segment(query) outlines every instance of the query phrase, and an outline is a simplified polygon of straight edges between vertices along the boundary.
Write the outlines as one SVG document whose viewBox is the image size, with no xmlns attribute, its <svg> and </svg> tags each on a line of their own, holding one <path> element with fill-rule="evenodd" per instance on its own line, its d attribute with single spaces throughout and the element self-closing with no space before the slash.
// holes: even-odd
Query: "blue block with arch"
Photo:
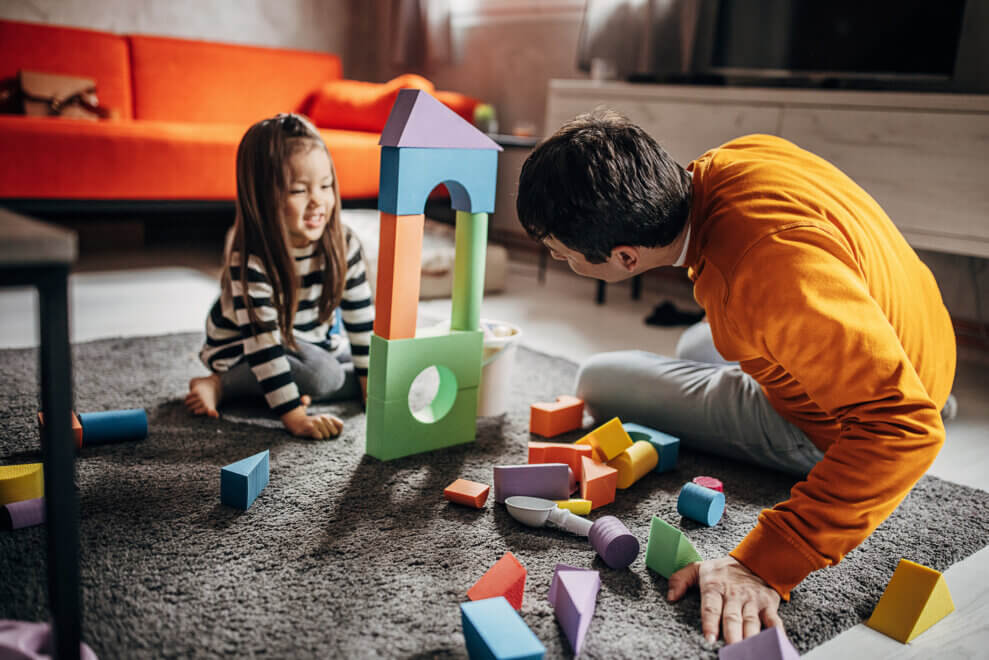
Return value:
<svg viewBox="0 0 989 660">
<path fill-rule="evenodd" d="M 422 213 L 429 195 L 437 185 L 445 184 L 450 194 L 452 209 L 474 213 L 494 213 L 498 152 L 494 150 L 466 149 L 382 147 L 380 169 L 378 207 L 381 211 L 398 215 L 414 215 Z"/>
</svg>

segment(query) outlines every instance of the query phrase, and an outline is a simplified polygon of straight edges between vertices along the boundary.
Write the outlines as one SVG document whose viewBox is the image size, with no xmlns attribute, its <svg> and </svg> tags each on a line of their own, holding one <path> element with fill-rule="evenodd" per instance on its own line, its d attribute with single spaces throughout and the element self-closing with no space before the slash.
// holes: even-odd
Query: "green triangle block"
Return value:
<svg viewBox="0 0 989 660">
<path fill-rule="evenodd" d="M 646 563 L 647 567 L 669 579 L 672 574 L 689 564 L 704 560 L 682 532 L 668 524 L 659 517 L 653 516 L 646 551 Z"/>
</svg>

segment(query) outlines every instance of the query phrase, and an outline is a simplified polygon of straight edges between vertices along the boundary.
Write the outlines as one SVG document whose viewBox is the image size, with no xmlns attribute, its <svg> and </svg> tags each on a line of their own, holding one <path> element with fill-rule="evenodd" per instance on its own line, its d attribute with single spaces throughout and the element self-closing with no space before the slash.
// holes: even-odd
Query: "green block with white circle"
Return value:
<svg viewBox="0 0 989 660">
<path fill-rule="evenodd" d="M 387 460 L 470 442 L 475 439 L 478 404 L 478 387 L 480 383 L 483 335 L 482 331 L 455 331 L 439 328 L 421 331 L 415 338 L 390 340 L 372 335 L 368 387 L 366 442 L 366 453 L 380 460 Z M 410 406 L 409 393 L 417 376 L 430 367 L 436 367 L 439 378 L 436 394 L 424 408 L 413 411 Z"/>
<path fill-rule="evenodd" d="M 373 334 L 371 338 L 368 381 L 368 396 L 384 401 L 406 398 L 416 377 L 429 366 L 446 367 L 454 376 L 456 389 L 476 388 L 480 385 L 482 358 L 483 332 L 479 330 L 471 331 L 451 331 L 446 327 L 440 326 L 436 328 L 418 329 L 416 337 L 403 339 L 385 339 Z"/>
</svg>

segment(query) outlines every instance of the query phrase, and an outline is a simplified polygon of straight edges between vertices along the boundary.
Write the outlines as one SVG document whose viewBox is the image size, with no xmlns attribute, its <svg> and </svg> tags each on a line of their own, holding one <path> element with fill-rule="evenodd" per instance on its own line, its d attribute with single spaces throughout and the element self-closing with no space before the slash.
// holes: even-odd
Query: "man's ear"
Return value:
<svg viewBox="0 0 989 660">
<path fill-rule="evenodd" d="M 611 255 L 612 261 L 624 270 L 633 273 L 638 266 L 640 261 L 640 255 L 638 247 L 624 245 L 620 245 L 613 248 Z"/>
</svg>

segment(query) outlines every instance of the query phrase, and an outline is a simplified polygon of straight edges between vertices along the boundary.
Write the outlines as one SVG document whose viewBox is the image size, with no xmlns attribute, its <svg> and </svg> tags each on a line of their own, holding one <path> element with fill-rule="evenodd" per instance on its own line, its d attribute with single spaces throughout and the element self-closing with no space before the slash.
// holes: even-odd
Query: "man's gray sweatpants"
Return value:
<svg viewBox="0 0 989 660">
<path fill-rule="evenodd" d="M 675 359 L 638 350 L 595 354 L 581 365 L 577 378 L 576 394 L 585 401 L 585 408 L 599 424 L 617 415 L 624 422 L 634 422 L 678 437 L 684 447 L 768 467 L 804 477 L 823 455 L 798 428 L 781 417 L 772 407 L 757 382 L 734 363 L 727 362 L 716 352 L 708 323 L 702 322 L 687 329 L 678 343 Z"/>
</svg>

